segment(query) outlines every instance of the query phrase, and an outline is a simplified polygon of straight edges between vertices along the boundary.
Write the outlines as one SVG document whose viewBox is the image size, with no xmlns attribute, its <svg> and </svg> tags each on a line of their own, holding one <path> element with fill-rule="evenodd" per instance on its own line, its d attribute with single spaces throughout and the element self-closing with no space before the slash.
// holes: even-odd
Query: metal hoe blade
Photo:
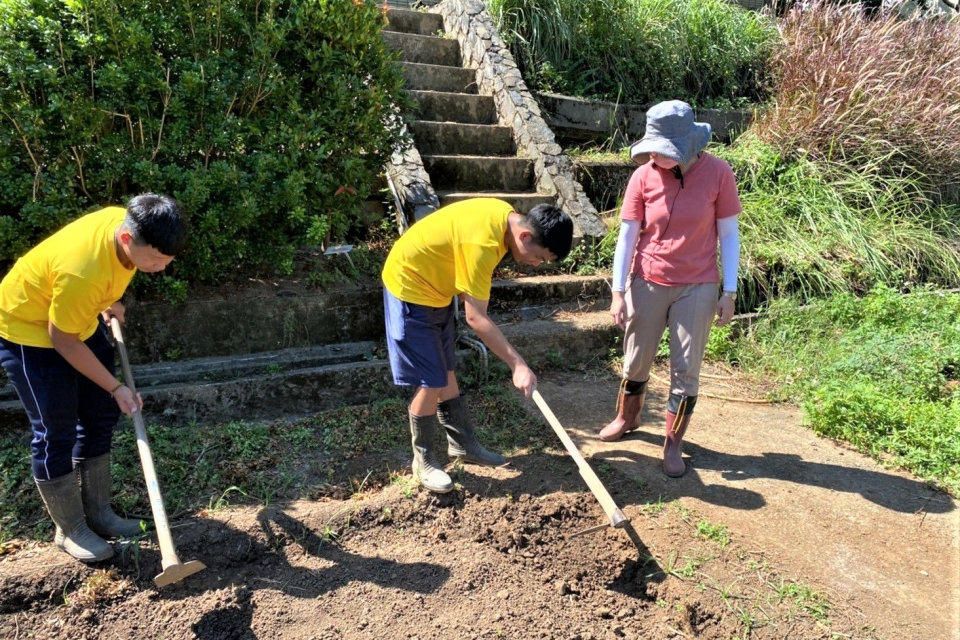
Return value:
<svg viewBox="0 0 960 640">
<path fill-rule="evenodd" d="M 611 525 L 607 523 L 604 523 L 599 525 L 587 528 L 573 533 L 566 536 L 567 540 L 578 537 L 598 532 L 606 529 L 611 527 Z"/>
</svg>

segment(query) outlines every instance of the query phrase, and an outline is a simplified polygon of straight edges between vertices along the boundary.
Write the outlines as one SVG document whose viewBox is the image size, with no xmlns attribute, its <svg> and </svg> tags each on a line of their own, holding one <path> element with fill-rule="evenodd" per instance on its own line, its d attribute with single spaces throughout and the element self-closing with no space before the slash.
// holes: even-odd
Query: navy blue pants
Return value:
<svg viewBox="0 0 960 640">
<path fill-rule="evenodd" d="M 119 407 L 111 395 L 78 372 L 55 349 L 25 346 L 0 338 L 0 363 L 15 388 L 31 423 L 33 437 L 31 445 L 33 474 L 36 479 L 47 481 L 72 472 L 74 459 L 82 460 L 96 457 L 110 452 L 113 430 L 120 416 Z M 101 322 L 97 330 L 85 343 L 110 372 L 116 372 L 113 347 L 107 337 L 106 326 Z"/>
</svg>

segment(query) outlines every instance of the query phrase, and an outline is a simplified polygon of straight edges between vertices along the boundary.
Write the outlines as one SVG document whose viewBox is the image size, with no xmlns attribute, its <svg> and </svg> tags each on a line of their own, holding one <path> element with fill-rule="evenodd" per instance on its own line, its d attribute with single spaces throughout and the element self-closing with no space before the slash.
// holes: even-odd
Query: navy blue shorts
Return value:
<svg viewBox="0 0 960 640">
<path fill-rule="evenodd" d="M 406 302 L 397 298 L 384 287 L 384 310 L 388 352 L 394 383 L 400 386 L 417 386 L 431 388 L 443 388 L 447 386 L 447 373 L 455 369 L 455 322 L 453 301 L 448 307 L 437 308 Z"/>
<path fill-rule="evenodd" d="M 120 409 L 112 396 L 73 368 L 55 349 L 25 346 L 0 338 L 0 363 L 15 388 L 31 424 L 33 435 L 31 446 L 33 474 L 38 480 L 50 480 L 72 472 L 74 460 L 94 458 L 110 452 L 113 431 L 120 415 Z M 108 371 L 115 372 L 114 350 L 107 336 L 106 326 L 100 322 L 96 331 L 85 342 Z"/>
</svg>

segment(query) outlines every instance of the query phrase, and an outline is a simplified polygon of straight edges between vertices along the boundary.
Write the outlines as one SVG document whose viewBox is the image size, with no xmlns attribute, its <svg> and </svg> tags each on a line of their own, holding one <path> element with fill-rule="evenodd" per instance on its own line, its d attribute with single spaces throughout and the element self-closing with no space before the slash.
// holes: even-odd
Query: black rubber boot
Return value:
<svg viewBox="0 0 960 640">
<path fill-rule="evenodd" d="M 98 562 L 112 557 L 114 552 L 111 546 L 89 528 L 85 519 L 80 489 L 75 471 L 51 480 L 35 480 L 44 503 L 56 527 L 55 543 L 60 548 L 78 560 L 85 562 Z"/>
<path fill-rule="evenodd" d="M 506 457 L 488 450 L 479 443 L 471 420 L 466 410 L 462 397 L 458 397 L 439 403 L 437 415 L 446 432 L 448 444 L 448 455 L 452 458 L 459 458 L 468 463 L 486 466 L 500 466 L 506 463 Z"/>
<path fill-rule="evenodd" d="M 90 459 L 75 461 L 80 480 L 82 502 L 88 525 L 93 532 L 105 538 L 134 537 L 144 532 L 140 520 L 121 518 L 115 513 L 110 504 L 111 488 L 110 461 L 111 457 L 109 453 Z"/>
<path fill-rule="evenodd" d="M 438 425 L 436 415 L 418 416 L 410 413 L 409 417 L 414 455 L 412 467 L 414 477 L 428 490 L 438 493 L 447 493 L 453 489 L 453 483 L 436 458 L 435 447 L 435 431 Z"/>
</svg>

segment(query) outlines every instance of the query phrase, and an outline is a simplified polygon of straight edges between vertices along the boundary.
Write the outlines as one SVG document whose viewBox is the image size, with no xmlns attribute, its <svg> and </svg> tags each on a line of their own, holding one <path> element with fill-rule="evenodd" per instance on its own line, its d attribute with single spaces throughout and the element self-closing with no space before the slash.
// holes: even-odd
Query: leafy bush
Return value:
<svg viewBox="0 0 960 640">
<path fill-rule="evenodd" d="M 859 8 L 818 3 L 813 6 L 789 11 L 780 24 L 786 46 L 780 47 L 773 61 L 778 79 L 775 104 L 753 124 L 753 130 L 785 156 L 801 155 L 876 169 L 885 175 L 921 177 L 924 185 L 960 203 L 960 76 L 955 65 L 960 56 L 960 21 L 899 18 L 881 14 L 875 17 Z"/>
<path fill-rule="evenodd" d="M 747 368 L 766 372 L 783 384 L 783 394 L 802 403 L 809 422 L 818 433 L 848 441 L 878 457 L 888 458 L 922 476 L 940 482 L 955 495 L 960 495 L 960 295 L 923 291 L 906 297 L 889 288 L 879 288 L 862 298 L 846 293 L 802 307 L 792 300 L 775 301 L 767 313 L 737 345 L 738 358 Z"/>
<path fill-rule="evenodd" d="M 0 240 L 0 268 L 5 268 L 41 237 L 95 206 L 121 203 L 131 195 L 148 190 L 177 196 L 191 216 L 193 234 L 188 251 L 171 269 L 180 278 L 214 281 L 240 268 L 270 268 L 289 273 L 296 247 L 346 234 L 392 147 L 400 141 L 401 73 L 379 34 L 386 20 L 379 6 L 359 0 L 229 0 L 213 4 L 174 0 L 77 0 L 3 0 L 0 4 Z"/>
<path fill-rule="evenodd" d="M 926 196 L 917 177 L 886 176 L 876 164 L 854 167 L 826 159 L 790 158 L 749 134 L 742 135 L 732 147 L 714 147 L 710 150 L 730 163 L 736 175 L 744 211 L 740 218 L 742 243 L 740 308 L 751 309 L 769 298 L 790 294 L 808 300 L 843 292 L 866 292 L 878 284 L 897 286 L 909 281 L 951 286 L 960 286 L 960 207 L 936 205 Z"/>
<path fill-rule="evenodd" d="M 775 27 L 767 18 L 720 0 L 488 0 L 490 11 L 532 89 L 644 105 L 667 99 L 684 99 L 700 107 L 760 102 L 766 98 L 767 61 L 779 39 Z"/>
</svg>

